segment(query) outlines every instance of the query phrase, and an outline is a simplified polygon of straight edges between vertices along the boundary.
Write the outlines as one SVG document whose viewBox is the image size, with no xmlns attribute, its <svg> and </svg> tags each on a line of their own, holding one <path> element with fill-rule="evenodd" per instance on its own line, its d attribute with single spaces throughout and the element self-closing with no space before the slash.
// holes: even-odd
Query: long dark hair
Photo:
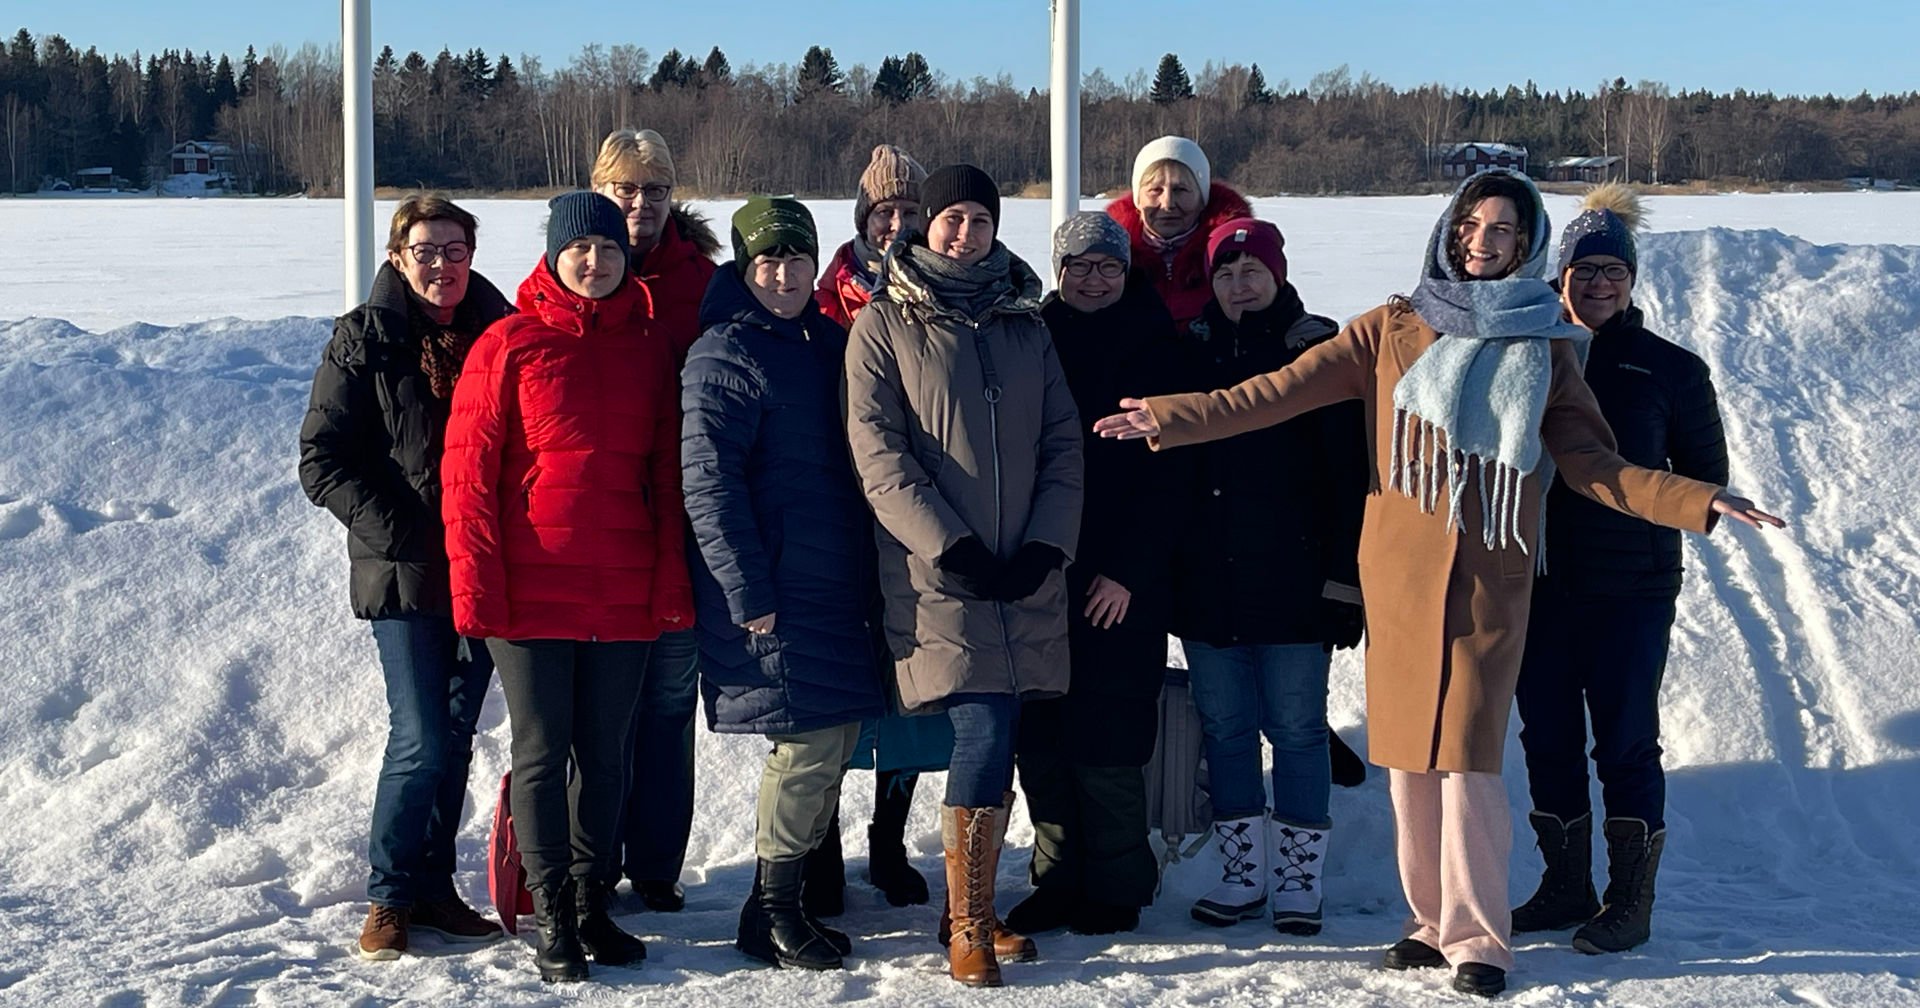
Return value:
<svg viewBox="0 0 1920 1008">
<path fill-rule="evenodd" d="M 1516 254 L 1512 264 L 1503 276 L 1510 275 L 1529 258 L 1539 210 L 1532 190 L 1524 181 L 1504 172 L 1490 172 L 1476 176 L 1463 187 L 1455 200 L 1449 215 L 1445 248 L 1448 262 L 1456 274 L 1466 277 L 1460 230 L 1480 203 L 1488 198 L 1505 197 L 1513 202 L 1519 214 Z"/>
</svg>

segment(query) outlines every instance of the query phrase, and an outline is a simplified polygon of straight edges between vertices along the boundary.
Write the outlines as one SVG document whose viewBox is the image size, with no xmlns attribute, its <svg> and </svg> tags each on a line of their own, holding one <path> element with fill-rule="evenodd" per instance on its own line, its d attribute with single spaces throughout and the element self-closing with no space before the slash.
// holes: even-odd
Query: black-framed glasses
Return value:
<svg viewBox="0 0 1920 1008">
<path fill-rule="evenodd" d="M 612 183 L 611 188 L 616 197 L 625 200 L 631 200 L 641 196 L 648 202 L 661 202 L 667 200 L 671 192 L 672 186 L 657 183 L 642 185 L 626 182 Z"/>
<path fill-rule="evenodd" d="M 1126 264 L 1119 260 L 1110 258 L 1097 262 L 1081 259 L 1074 259 L 1064 263 L 1063 270 L 1067 275 L 1077 278 L 1085 278 L 1097 271 L 1102 278 L 1117 279 L 1123 277 L 1127 270 Z"/>
<path fill-rule="evenodd" d="M 458 263 L 467 260 L 471 253 L 471 246 L 461 240 L 442 244 L 423 242 L 408 246 L 408 251 L 417 263 L 424 266 L 431 266 L 443 259 L 450 263 Z"/>
<path fill-rule="evenodd" d="M 1622 263 L 1600 264 L 1576 264 L 1570 267 L 1570 273 L 1573 279 L 1585 282 L 1593 280 L 1598 275 L 1610 281 L 1623 281 L 1629 278 L 1631 271 L 1627 265 Z"/>
</svg>

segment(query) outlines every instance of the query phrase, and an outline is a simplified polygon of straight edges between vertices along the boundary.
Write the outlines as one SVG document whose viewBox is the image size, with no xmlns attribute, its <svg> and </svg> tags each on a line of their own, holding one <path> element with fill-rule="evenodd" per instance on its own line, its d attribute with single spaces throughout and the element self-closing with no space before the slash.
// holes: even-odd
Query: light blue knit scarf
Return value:
<svg viewBox="0 0 1920 1008">
<path fill-rule="evenodd" d="M 1543 490 L 1554 474 L 1551 460 L 1543 458 L 1540 430 L 1552 377 L 1550 340 L 1573 339 L 1582 362 L 1591 333 L 1562 319 L 1559 297 L 1543 277 L 1549 256 L 1550 226 L 1538 193 L 1526 180 L 1535 210 L 1528 257 L 1515 272 L 1500 280 L 1467 280 L 1448 259 L 1449 223 L 1460 194 L 1458 190 L 1431 234 L 1423 276 L 1411 299 L 1415 312 L 1441 336 L 1405 372 L 1393 389 L 1395 416 L 1389 486 L 1417 500 L 1426 513 L 1435 513 L 1444 486 L 1449 532 L 1460 527 L 1469 482 L 1477 485 L 1481 503 L 1483 545 L 1490 550 L 1516 543 L 1523 552 L 1531 552 L 1519 523 L 1522 481 L 1538 471 Z M 1537 536 L 1544 530 L 1544 502 Z"/>
</svg>

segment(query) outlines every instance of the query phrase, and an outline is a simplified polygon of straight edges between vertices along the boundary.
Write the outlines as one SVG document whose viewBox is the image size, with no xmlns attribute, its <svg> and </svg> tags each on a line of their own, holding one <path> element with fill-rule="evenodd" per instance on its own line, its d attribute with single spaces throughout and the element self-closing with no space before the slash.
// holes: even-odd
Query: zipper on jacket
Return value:
<svg viewBox="0 0 1920 1008">
<path fill-rule="evenodd" d="M 988 404 L 991 437 L 995 496 L 994 505 L 994 550 L 997 557 L 1003 537 L 1003 480 L 1001 450 L 998 432 L 997 406 L 1002 397 L 1002 389 L 998 384 L 990 382 L 983 386 L 983 397 Z M 1017 675 L 1017 664 L 1012 648 L 1006 617 L 1006 603 L 993 601 L 994 609 L 1000 628 L 1003 650 L 1007 662 L 1010 685 L 1017 703 L 1020 692 Z M 980 334 L 980 324 L 969 320 L 977 339 L 984 343 L 985 337 Z"/>
</svg>

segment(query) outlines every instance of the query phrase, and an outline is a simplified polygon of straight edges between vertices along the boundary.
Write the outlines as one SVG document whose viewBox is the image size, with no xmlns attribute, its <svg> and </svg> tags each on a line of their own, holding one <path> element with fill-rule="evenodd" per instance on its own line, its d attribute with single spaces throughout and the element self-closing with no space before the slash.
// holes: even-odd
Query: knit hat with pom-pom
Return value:
<svg viewBox="0 0 1920 1008">
<path fill-rule="evenodd" d="M 906 200 L 918 204 L 921 199 L 921 186 L 927 175 L 926 170 L 900 147 L 882 143 L 873 149 L 870 162 L 860 176 L 854 208 L 855 234 L 864 236 L 869 215 L 875 206 L 893 200 Z"/>
<path fill-rule="evenodd" d="M 1634 234 L 1646 216 L 1637 193 L 1627 185 L 1608 182 L 1591 190 L 1581 205 L 1581 211 L 1564 229 L 1558 248 L 1556 277 L 1561 276 L 1574 261 L 1591 256 L 1604 255 L 1620 259 L 1637 273 L 1637 253 Z"/>
</svg>

